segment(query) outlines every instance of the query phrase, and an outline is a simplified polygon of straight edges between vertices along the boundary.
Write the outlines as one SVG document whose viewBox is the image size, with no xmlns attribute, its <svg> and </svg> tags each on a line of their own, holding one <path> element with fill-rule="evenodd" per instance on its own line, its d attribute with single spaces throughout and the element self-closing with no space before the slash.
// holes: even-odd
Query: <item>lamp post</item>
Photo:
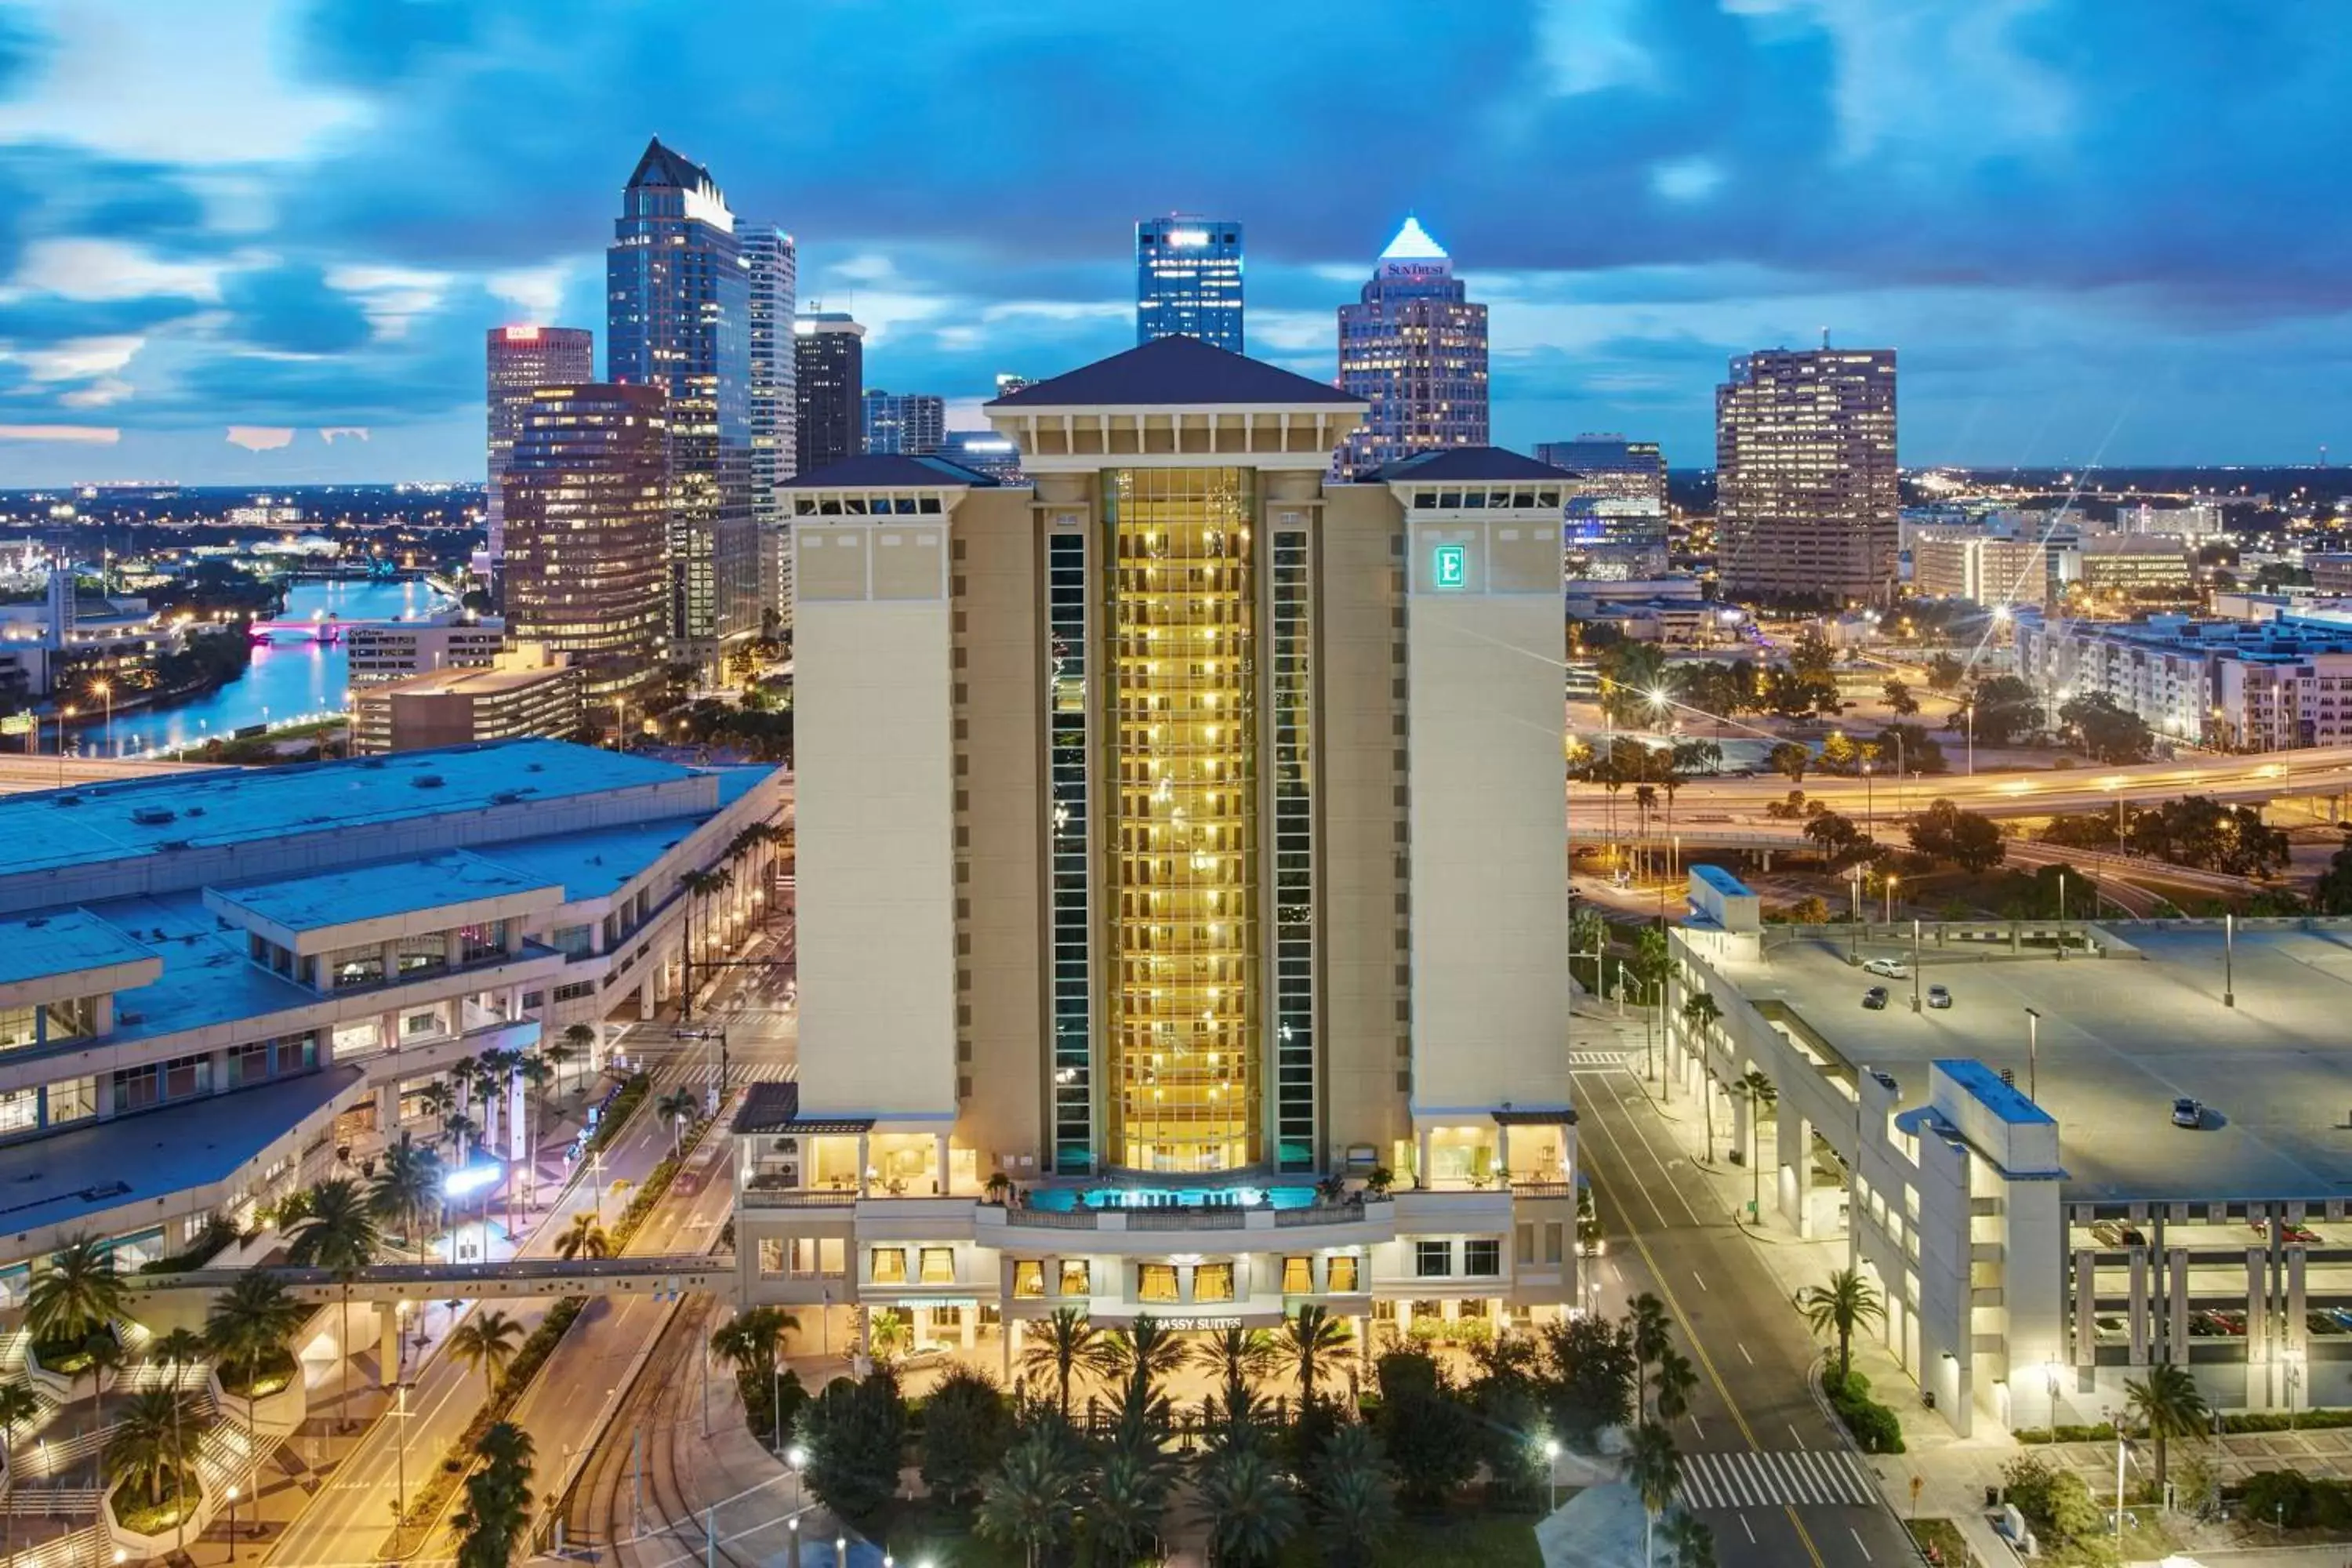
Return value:
<svg viewBox="0 0 2352 1568">
<path fill-rule="evenodd" d="M 396 1447 L 397 1491 L 396 1496 L 395 1531 L 404 1527 L 405 1521 L 405 1489 L 404 1468 L 408 1409 L 407 1395 L 412 1385 L 405 1380 L 395 1384 L 396 1402 L 394 1414 L 398 1422 Z"/>
<path fill-rule="evenodd" d="M 803 1507 L 802 1489 L 802 1474 L 810 1456 L 804 1447 L 795 1444 L 784 1451 L 784 1458 L 793 1477 L 793 1507 L 796 1513 Z M 796 1520 L 793 1528 L 798 1528 Z"/>
<path fill-rule="evenodd" d="M 2233 965 L 2234 934 L 2234 913 L 2225 913 L 2225 973 L 2222 1003 L 2225 1007 L 2234 1008 Z"/>
<path fill-rule="evenodd" d="M 2058 1403 L 2061 1388 L 2061 1364 L 2055 1358 L 2045 1361 L 2043 1368 L 2045 1373 L 2049 1400 L 2049 1425 L 2053 1435 L 2059 1423 L 2059 1411 Z"/>
<path fill-rule="evenodd" d="M 1899 879 L 1896 874 L 1889 872 L 1884 879 L 1885 909 L 1885 921 L 1891 926 L 1893 919 L 1892 912 L 1892 903 L 1896 884 Z"/>
<path fill-rule="evenodd" d="M 1557 1463 L 1560 1451 L 1560 1446 L 1556 1439 L 1547 1438 L 1542 1446 L 1547 1462 L 1549 1491 L 1549 1511 L 1557 1512 L 1558 1508 L 1558 1483 Z"/>
<path fill-rule="evenodd" d="M 93 683 L 93 689 L 105 702 L 105 718 L 104 743 L 107 752 L 111 754 L 114 750 L 114 738 L 111 726 L 111 682 L 102 679 Z"/>
<path fill-rule="evenodd" d="M 2038 1026 L 2042 1016 L 2037 1008 L 2030 1005 L 2024 1009 L 2029 1027 L 2029 1099 L 2038 1103 Z"/>
<path fill-rule="evenodd" d="M 236 1508 L 239 1489 L 235 1483 L 231 1483 L 225 1489 L 230 1514 L 228 1561 L 236 1562 L 237 1532 Z"/>
</svg>

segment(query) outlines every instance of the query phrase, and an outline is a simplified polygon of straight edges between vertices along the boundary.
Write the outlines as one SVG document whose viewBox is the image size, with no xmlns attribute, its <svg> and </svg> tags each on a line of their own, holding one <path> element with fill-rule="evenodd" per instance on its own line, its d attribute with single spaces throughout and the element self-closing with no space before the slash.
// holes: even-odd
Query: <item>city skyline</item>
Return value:
<svg viewBox="0 0 2352 1568">
<path fill-rule="evenodd" d="M 2244 24 L 2169 5 L 2158 26 L 2074 5 L 1923 7 L 1895 20 L 1803 3 L 1497 7 L 1466 29 L 1377 7 L 1345 25 L 1362 47 L 1345 72 L 1327 68 L 1332 18 L 1305 9 L 1258 18 L 1266 43 L 1246 68 L 1175 60 L 1173 91 L 1128 91 L 1146 51 L 1125 20 L 1047 10 L 1011 31 L 953 16 L 913 117 L 846 93 L 809 112 L 777 84 L 733 79 L 722 63 L 785 38 L 847 59 L 896 47 L 872 16 L 718 10 L 708 24 L 740 44 L 656 83 L 635 69 L 652 22 L 625 15 L 576 26 L 426 5 L 380 13 L 254 4 L 198 24 L 97 1 L 21 7 L 0 28 L 0 149 L 17 193 L 16 243 L 0 256 L 0 485 L 149 478 L 199 483 L 467 478 L 478 452 L 480 332 L 506 323 L 597 326 L 614 171 L 656 133 L 711 167 L 738 209 L 786 226 L 803 247 L 802 295 L 868 321 L 877 379 L 942 390 L 966 428 L 999 371 L 1049 376 L 1113 350 L 1133 334 L 1131 226 L 1150 213 L 1211 211 L 1249 226 L 1252 350 L 1317 380 L 1333 375 L 1328 312 L 1351 296 L 1365 256 L 1412 210 L 1444 237 L 1493 315 L 1494 439 L 1520 450 L 1585 429 L 1625 429 L 1689 467 L 1710 447 L 1711 390 L 1731 355 L 1819 340 L 1893 344 L 1906 363 L 1904 461 L 2031 465 L 2309 461 L 2338 431 L 2330 366 L 2352 346 L 2327 196 L 2343 180 L 2309 132 L 2348 46 L 2296 6 Z M 1074 138 L 1027 114 L 982 113 L 989 68 L 1048 36 L 1107 106 Z M 1383 161 L 1349 155 L 1348 83 L 1386 60 L 1410 61 L 1435 133 Z M 1277 133 L 1265 104 L 1293 102 Z"/>
</svg>

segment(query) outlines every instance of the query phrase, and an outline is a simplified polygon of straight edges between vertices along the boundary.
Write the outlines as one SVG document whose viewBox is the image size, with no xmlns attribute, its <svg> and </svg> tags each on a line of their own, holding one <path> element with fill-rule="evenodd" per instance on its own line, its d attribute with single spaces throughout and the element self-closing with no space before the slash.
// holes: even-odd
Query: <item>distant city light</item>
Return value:
<svg viewBox="0 0 2352 1568">
<path fill-rule="evenodd" d="M 1212 239 L 1208 231 L 1194 229 L 1169 230 L 1165 237 L 1167 244 L 1177 247 L 1195 247 L 1208 245 Z"/>
<path fill-rule="evenodd" d="M 541 336 L 541 329 L 535 325 L 509 326 L 504 329 L 504 336 L 509 342 L 526 341 L 535 341 Z"/>
</svg>

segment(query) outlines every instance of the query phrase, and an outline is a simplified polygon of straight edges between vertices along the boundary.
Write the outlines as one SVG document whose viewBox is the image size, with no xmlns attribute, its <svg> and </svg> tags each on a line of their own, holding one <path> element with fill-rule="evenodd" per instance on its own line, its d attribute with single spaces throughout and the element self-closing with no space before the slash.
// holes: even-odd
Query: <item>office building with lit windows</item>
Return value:
<svg viewBox="0 0 2352 1568">
<path fill-rule="evenodd" d="M 607 374 L 612 382 L 661 387 L 669 398 L 668 640 L 675 658 L 708 663 L 721 639 L 759 630 L 759 547 L 752 506 L 751 278 L 734 218 L 710 174 L 655 140 L 651 142 L 624 190 L 624 209 L 607 253 L 608 309 Z"/>
<path fill-rule="evenodd" d="M 1575 1131 L 1569 1093 L 1559 486 L 1522 456 L 1465 447 L 1434 471 L 1338 484 L 1328 463 L 1365 405 L 1333 387 L 1176 335 L 1022 389 L 985 405 L 995 431 L 1017 445 L 1026 484 L 1007 485 L 934 458 L 868 457 L 794 479 L 800 1062 L 796 1084 L 759 1087 L 734 1123 L 744 1300 L 910 1312 L 915 1341 L 1014 1352 L 1024 1325 L 1067 1305 L 1112 1321 L 1148 1312 L 1190 1329 L 1271 1322 L 1311 1300 L 1359 1323 L 1554 1316 L 1574 1299 Z"/>
<path fill-rule="evenodd" d="M 1137 344 L 1172 335 L 1189 336 L 1236 353 L 1244 350 L 1244 232 L 1240 223 L 1179 215 L 1140 222 L 1136 226 Z"/>
<path fill-rule="evenodd" d="M 541 386 L 579 384 L 594 380 L 593 333 L 584 329 L 520 325 L 490 329 L 487 342 L 488 480 L 486 493 L 487 552 L 494 582 L 503 568 L 504 524 L 500 483 L 532 391 Z"/>
<path fill-rule="evenodd" d="M 1366 417 L 1336 459 L 1341 472 L 1362 476 L 1424 449 L 1460 447 L 1484 447 L 1489 441 L 1488 334 L 1486 306 L 1467 300 L 1465 281 L 1454 276 L 1449 255 L 1410 216 L 1381 258 L 1357 304 L 1340 306 L 1338 314 L 1339 385 L 1367 405 Z"/>
<path fill-rule="evenodd" d="M 1899 508 L 1896 466 L 1895 351 L 1834 350 L 1766 351 L 1736 357 L 1717 394 L 1718 569 L 1727 596 L 1803 603 L 1871 603 L 1891 599 L 1897 577 Z"/>
<path fill-rule="evenodd" d="M 794 322 L 797 474 L 806 474 L 862 453 L 864 326 L 844 312 L 812 311 L 800 314 Z"/>
<path fill-rule="evenodd" d="M 581 668 L 592 722 L 617 722 L 624 706 L 638 706 L 658 672 L 670 584 L 664 555 L 669 513 L 667 400 L 659 386 L 593 384 L 534 391 L 504 482 L 509 530 L 508 637 L 543 645 Z"/>
<path fill-rule="evenodd" d="M 865 390 L 861 401 L 862 450 L 870 455 L 930 455 L 938 452 L 945 440 L 946 399 L 937 395 L 893 394 L 879 388 Z"/>
</svg>

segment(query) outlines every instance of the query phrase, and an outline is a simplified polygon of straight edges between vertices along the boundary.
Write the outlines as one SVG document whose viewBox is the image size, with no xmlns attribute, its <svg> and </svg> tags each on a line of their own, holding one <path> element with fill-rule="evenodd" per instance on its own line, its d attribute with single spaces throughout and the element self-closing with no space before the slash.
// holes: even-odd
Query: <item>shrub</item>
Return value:
<svg viewBox="0 0 2352 1568">
<path fill-rule="evenodd" d="M 1865 1452 L 1874 1454 L 1896 1454 L 1906 1451 L 1899 1419 L 1891 1408 L 1870 1398 L 1868 1379 L 1861 1373 L 1850 1372 L 1842 1381 L 1832 1372 L 1823 1377 L 1823 1389 L 1841 1421 Z"/>
</svg>

